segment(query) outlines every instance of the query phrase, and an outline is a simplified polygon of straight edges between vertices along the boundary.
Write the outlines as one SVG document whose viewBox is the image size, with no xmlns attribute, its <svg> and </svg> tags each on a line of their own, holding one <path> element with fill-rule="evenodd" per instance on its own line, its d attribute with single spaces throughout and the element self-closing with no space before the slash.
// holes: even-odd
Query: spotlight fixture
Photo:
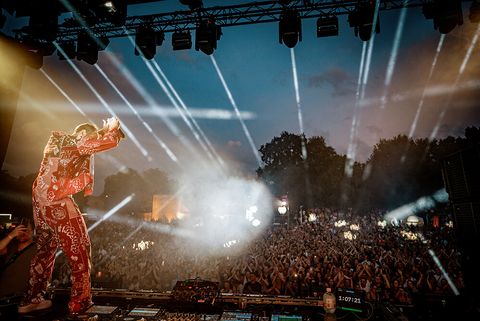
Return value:
<svg viewBox="0 0 480 321">
<path fill-rule="evenodd" d="M 289 48 L 293 48 L 297 43 L 297 42 L 302 40 L 301 18 L 297 10 L 284 9 L 280 17 L 279 28 L 279 42 L 285 44 Z"/>
<path fill-rule="evenodd" d="M 55 51 L 56 49 L 52 42 L 37 42 L 34 46 L 36 50 L 37 53 L 42 56 L 48 56 L 52 55 Z"/>
<path fill-rule="evenodd" d="M 157 46 L 161 46 L 163 43 L 165 39 L 165 34 L 163 30 L 159 30 L 161 31 L 157 31 L 155 35 L 155 39 L 156 43 Z"/>
<path fill-rule="evenodd" d="M 375 14 L 375 3 L 371 1 L 371 2 L 360 3 L 355 9 L 355 10 L 348 15 L 348 20 L 350 27 L 354 27 L 355 36 L 359 37 L 361 40 L 366 41 L 370 40 L 372 32 L 372 28 L 375 28 L 375 33 L 380 33 L 380 27 L 378 13 L 377 14 L 377 19 L 376 24 L 377 25 L 373 26 L 373 22 Z"/>
<path fill-rule="evenodd" d="M 102 36 L 96 39 L 98 40 L 96 41 L 98 46 L 98 50 L 101 51 L 105 50 L 108 46 L 110 42 L 109 38 L 105 36 Z"/>
<path fill-rule="evenodd" d="M 191 35 L 190 31 L 175 31 L 172 35 L 172 44 L 173 50 L 182 50 L 191 49 L 192 45 Z"/>
<path fill-rule="evenodd" d="M 204 21 L 200 23 L 196 30 L 195 46 L 195 50 L 199 51 L 200 50 L 206 54 L 211 55 L 217 47 L 217 42 L 220 38 L 222 34 L 221 27 L 216 25 L 214 19 L 209 19 L 208 21 Z"/>
<path fill-rule="evenodd" d="M 457 25 L 459 26 L 463 24 L 463 18 L 461 2 L 460 0 L 435 0 L 425 4 L 422 9 L 424 15 L 426 19 L 433 19 L 434 29 L 438 31 L 443 34 L 446 34 L 453 30 Z M 475 2 L 473 2 L 471 7 L 474 7 Z M 471 12 L 470 19 L 472 19 L 472 10 Z"/>
<path fill-rule="evenodd" d="M 157 45 L 156 36 L 156 32 L 152 27 L 148 26 L 140 26 L 137 30 L 135 41 L 135 50 L 134 52 L 137 57 L 141 53 L 146 59 L 151 60 L 155 56 L 156 52 L 156 43 Z"/>
<path fill-rule="evenodd" d="M 28 25 L 27 29 L 32 38 L 41 40 L 50 41 L 50 42 L 55 40 L 57 35 L 58 29 L 58 14 L 53 11 L 48 13 L 43 11 L 43 12 L 36 13 L 30 16 Z"/>
<path fill-rule="evenodd" d="M 189 6 L 190 10 L 193 10 L 201 8 L 203 5 L 203 1 L 201 0 L 180 0 L 180 2 L 181 4 Z"/>
<path fill-rule="evenodd" d="M 317 37 L 321 37 L 338 36 L 338 18 L 335 16 L 327 16 L 323 17 L 320 17 L 317 21 Z"/>
<path fill-rule="evenodd" d="M 469 18 L 470 22 L 475 23 L 476 23 L 480 22 L 480 3 L 478 0 L 474 0 L 471 5 L 470 8 Z"/>
<path fill-rule="evenodd" d="M 97 43 L 90 35 L 85 32 L 79 34 L 77 42 L 77 53 L 76 51 L 77 60 L 82 60 L 92 65 L 96 63 L 98 59 L 98 54 L 99 48 Z"/>
<path fill-rule="evenodd" d="M 60 50 L 57 51 L 57 54 L 59 58 L 59 60 L 65 60 L 69 59 L 70 60 L 75 58 L 76 54 L 76 46 L 74 42 L 73 41 L 69 41 L 69 42 L 60 43 L 59 46 L 62 50 L 65 53 L 66 57 L 62 54 Z"/>
</svg>

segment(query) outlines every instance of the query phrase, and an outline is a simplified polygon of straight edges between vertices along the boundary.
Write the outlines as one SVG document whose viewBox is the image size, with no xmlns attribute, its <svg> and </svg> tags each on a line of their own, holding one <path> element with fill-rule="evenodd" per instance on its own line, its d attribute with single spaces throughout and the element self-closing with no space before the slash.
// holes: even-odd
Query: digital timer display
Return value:
<svg viewBox="0 0 480 321">
<path fill-rule="evenodd" d="M 336 298 L 337 308 L 344 310 L 356 312 L 363 312 L 364 307 L 365 295 L 364 291 L 360 291 L 352 289 L 338 288 L 336 290 Z"/>
<path fill-rule="evenodd" d="M 339 295 L 337 299 L 338 301 L 336 302 L 342 302 L 351 303 L 360 304 L 362 303 L 360 298 L 348 296 L 345 296 Z"/>
</svg>

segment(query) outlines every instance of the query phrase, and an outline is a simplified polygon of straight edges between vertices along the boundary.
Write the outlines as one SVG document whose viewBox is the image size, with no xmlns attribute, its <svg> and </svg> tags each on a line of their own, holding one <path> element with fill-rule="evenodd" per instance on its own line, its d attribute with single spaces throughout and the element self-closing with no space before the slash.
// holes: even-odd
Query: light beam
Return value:
<svg viewBox="0 0 480 321">
<path fill-rule="evenodd" d="M 150 126 L 142 117 L 133 106 L 130 102 L 117 87 L 106 74 L 98 64 L 94 64 L 96 69 L 115 91 L 134 114 L 137 118 L 147 130 L 154 138 L 155 140 L 165 152 L 173 162 L 178 163 L 178 159 L 171 149 L 156 135 Z"/>
<path fill-rule="evenodd" d="M 241 117 L 241 115 L 231 92 L 215 59 L 213 54 L 209 56 L 219 77 L 232 106 L 236 113 L 237 117 L 241 124 L 242 128 L 249 143 L 253 153 L 257 161 L 259 167 L 261 167 L 263 163 L 253 141 L 253 139 L 245 123 Z"/>
<path fill-rule="evenodd" d="M 87 86 L 112 116 L 117 117 L 116 113 L 113 110 L 109 105 L 98 92 L 92 84 L 88 80 L 73 62 L 68 59 L 66 59 L 67 62 L 77 74 L 84 82 Z M 125 124 L 122 124 L 122 128 L 128 136 L 141 152 L 150 162 L 152 160 L 148 152 L 141 144 L 135 136 Z M 68 58 L 66 54 L 55 40 L 53 43 L 59 52 L 66 58 Z"/>
<path fill-rule="evenodd" d="M 198 134 L 199 133 L 207 145 L 209 149 L 205 150 L 209 156 L 209 157 L 213 158 L 210 153 L 211 152 L 222 167 L 224 166 L 224 162 L 222 158 L 218 154 L 215 150 L 210 141 L 198 124 L 189 109 L 186 105 L 165 74 L 157 62 L 157 61 L 153 60 L 153 64 L 156 69 L 160 74 L 160 75 L 170 90 L 173 94 L 180 105 L 187 115 L 198 132 L 194 132 L 196 139 L 200 142 L 200 137 L 197 138 Z"/>
<path fill-rule="evenodd" d="M 117 210 L 119 210 L 127 204 L 134 198 L 135 194 L 131 194 L 125 198 L 111 209 L 99 220 L 89 227 L 87 231 L 90 232 L 94 230 L 99 224 L 108 219 L 113 215 L 119 211 Z"/>
</svg>

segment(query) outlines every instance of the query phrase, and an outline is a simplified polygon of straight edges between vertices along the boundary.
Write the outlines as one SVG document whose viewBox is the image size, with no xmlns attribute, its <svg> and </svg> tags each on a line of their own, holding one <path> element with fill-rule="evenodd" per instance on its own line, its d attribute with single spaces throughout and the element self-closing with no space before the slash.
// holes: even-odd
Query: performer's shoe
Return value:
<svg viewBox="0 0 480 321">
<path fill-rule="evenodd" d="M 21 306 L 18 307 L 18 313 L 21 314 L 26 314 L 43 310 L 46 310 L 52 307 L 52 301 L 50 300 L 44 300 L 38 303 L 31 303 L 27 305 Z"/>
<path fill-rule="evenodd" d="M 68 315 L 68 320 L 85 320 L 86 316 L 87 318 L 89 317 L 85 314 L 88 309 L 94 305 L 94 303 L 93 302 L 89 300 L 89 301 L 78 304 L 78 303 L 73 306 L 75 310 L 70 312 L 69 317 Z"/>
</svg>

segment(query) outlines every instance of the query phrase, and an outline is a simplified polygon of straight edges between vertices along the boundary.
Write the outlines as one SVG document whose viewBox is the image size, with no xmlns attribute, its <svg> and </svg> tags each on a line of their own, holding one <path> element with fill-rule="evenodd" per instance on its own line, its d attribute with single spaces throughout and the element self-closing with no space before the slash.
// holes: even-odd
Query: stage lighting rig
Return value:
<svg viewBox="0 0 480 321">
<path fill-rule="evenodd" d="M 56 49 L 52 42 L 36 42 L 33 46 L 38 54 L 42 56 L 48 56 L 52 55 L 55 51 Z"/>
<path fill-rule="evenodd" d="M 338 36 L 338 18 L 335 16 L 327 16 L 323 17 L 320 17 L 317 21 L 317 37 L 321 37 Z"/>
<path fill-rule="evenodd" d="M 184 5 L 189 6 L 190 10 L 195 10 L 200 8 L 203 7 L 203 1 L 201 0 L 180 0 L 180 3 Z"/>
<path fill-rule="evenodd" d="M 279 42 L 285 44 L 289 48 L 293 48 L 297 43 L 297 42 L 302 40 L 302 36 L 301 19 L 298 11 L 289 9 L 284 9 L 280 17 L 279 28 Z"/>
<path fill-rule="evenodd" d="M 355 10 L 348 15 L 348 20 L 350 27 L 354 27 L 355 36 L 359 37 L 361 40 L 366 41 L 370 40 L 372 32 L 373 24 L 375 13 L 375 4 L 374 0 L 369 2 L 364 2 L 360 3 L 356 6 Z M 380 33 L 380 27 L 378 13 L 375 28 L 375 33 Z"/>
<path fill-rule="evenodd" d="M 463 16 L 462 11 L 461 0 L 435 0 L 432 2 L 426 3 L 423 7 L 423 13 L 426 19 L 433 19 L 434 29 L 438 31 L 443 34 L 446 34 L 453 30 L 457 25 L 459 26 L 463 24 Z"/>
<path fill-rule="evenodd" d="M 135 43 L 135 50 L 134 52 L 137 57 L 141 54 L 148 60 L 153 59 L 156 53 L 156 47 L 157 43 L 155 30 L 149 26 L 140 26 L 137 30 L 136 34 Z"/>
<path fill-rule="evenodd" d="M 103 50 L 107 47 L 109 43 L 109 39 L 106 37 L 98 37 L 91 35 L 86 32 L 81 32 L 78 37 L 77 44 L 77 48 L 76 52 L 77 60 L 82 60 L 92 65 L 96 63 L 98 59 L 98 52 Z"/>
<path fill-rule="evenodd" d="M 188 31 L 175 31 L 172 35 L 172 46 L 173 50 L 182 50 L 191 49 L 192 45 L 191 35 L 190 31 L 186 30 Z"/>
<path fill-rule="evenodd" d="M 195 50 L 199 51 L 200 50 L 206 54 L 211 55 L 217 47 L 217 42 L 220 38 L 222 34 L 221 27 L 216 25 L 214 20 L 215 19 L 211 18 L 206 21 L 202 21 L 199 25 L 196 30 L 195 46 Z"/>
<path fill-rule="evenodd" d="M 156 42 L 156 46 L 161 46 L 163 43 L 165 39 L 165 34 L 163 30 L 159 30 L 161 31 L 156 31 L 156 37 L 155 35 Z"/>
</svg>

